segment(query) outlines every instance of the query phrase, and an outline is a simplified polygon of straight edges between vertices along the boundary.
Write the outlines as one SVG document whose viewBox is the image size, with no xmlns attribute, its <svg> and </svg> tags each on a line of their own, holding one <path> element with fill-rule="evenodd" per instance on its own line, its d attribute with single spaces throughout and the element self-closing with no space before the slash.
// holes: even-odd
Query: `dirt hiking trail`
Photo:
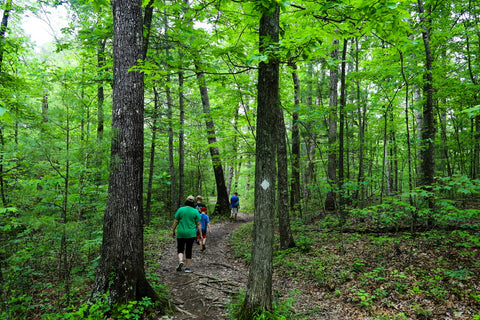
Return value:
<svg viewBox="0 0 480 320">
<path fill-rule="evenodd" d="M 173 241 L 161 258 L 160 264 L 162 269 L 160 273 L 163 277 L 163 283 L 169 287 L 173 302 L 179 311 L 167 319 L 228 319 L 226 308 L 230 295 L 245 287 L 247 282 L 248 274 L 248 269 L 243 262 L 233 259 L 229 251 L 228 241 L 231 235 L 245 222 L 253 220 L 253 216 L 239 213 L 237 221 L 211 222 L 212 233 L 208 234 L 205 251 L 201 253 L 199 245 L 194 244 L 191 267 L 192 273 L 177 272 L 178 259 L 176 252 L 176 241 Z"/>
<path fill-rule="evenodd" d="M 230 300 L 230 296 L 246 288 L 248 279 L 248 267 L 243 261 L 234 258 L 228 243 L 231 236 L 239 227 L 245 223 L 253 220 L 253 214 L 238 213 L 237 221 L 211 222 L 212 234 L 208 235 L 205 252 L 200 252 L 200 246 L 194 244 L 191 267 L 192 273 L 176 272 L 178 261 L 176 250 L 176 241 L 172 241 L 160 259 L 160 268 L 159 273 L 162 278 L 162 282 L 167 285 L 171 294 L 173 303 L 177 309 L 176 313 L 160 319 L 179 320 L 193 319 L 208 320 L 224 320 L 229 319 L 226 307 Z M 279 277 L 273 274 L 273 294 L 277 297 L 286 298 L 294 289 L 298 292 L 293 306 L 296 312 L 301 315 L 298 319 L 346 320 L 351 319 L 359 320 L 368 318 L 354 310 L 342 307 L 338 302 L 331 299 L 325 299 L 324 294 L 309 284 L 299 282 L 294 279 Z M 315 312 L 309 311 L 317 307 Z"/>
</svg>

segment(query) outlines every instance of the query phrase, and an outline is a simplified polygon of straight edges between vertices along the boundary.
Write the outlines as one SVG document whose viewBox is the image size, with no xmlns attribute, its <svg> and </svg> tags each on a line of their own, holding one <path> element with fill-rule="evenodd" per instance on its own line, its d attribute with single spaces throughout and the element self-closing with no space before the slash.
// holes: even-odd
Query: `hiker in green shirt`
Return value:
<svg viewBox="0 0 480 320">
<path fill-rule="evenodd" d="M 195 198 L 191 195 L 187 197 L 184 207 L 179 208 L 175 214 L 175 219 L 172 228 L 172 234 L 175 238 L 175 229 L 177 228 L 176 238 L 177 240 L 177 250 L 179 263 L 176 270 L 180 272 L 185 264 L 185 272 L 191 272 L 190 266 L 192 258 L 192 250 L 193 244 L 197 236 L 197 227 L 200 231 L 200 236 L 202 236 L 201 225 L 200 221 L 201 219 L 200 213 L 195 208 Z"/>
</svg>

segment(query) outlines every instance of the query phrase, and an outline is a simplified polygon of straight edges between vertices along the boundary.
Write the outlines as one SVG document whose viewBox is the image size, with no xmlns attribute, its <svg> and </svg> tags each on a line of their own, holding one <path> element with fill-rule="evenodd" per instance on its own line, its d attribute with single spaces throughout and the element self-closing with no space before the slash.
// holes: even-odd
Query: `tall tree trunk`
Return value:
<svg viewBox="0 0 480 320">
<path fill-rule="evenodd" d="M 311 194 L 311 187 L 314 179 L 315 165 L 316 143 L 316 134 L 314 130 L 311 130 L 312 125 L 307 123 L 306 130 L 309 133 L 305 139 L 305 149 L 307 157 L 306 162 L 306 167 L 303 180 L 304 184 L 302 195 L 303 195 L 303 208 L 308 209 L 312 195 Z M 307 104 L 310 110 L 314 110 L 315 107 L 313 102 L 314 90 L 313 82 L 316 81 L 313 72 L 313 67 L 311 63 L 309 63 L 307 71 L 308 78 L 307 87 Z"/>
<path fill-rule="evenodd" d="M 174 213 L 176 210 L 183 202 L 184 197 L 185 193 L 185 155 L 184 138 L 185 114 L 184 91 L 184 75 L 183 71 L 178 71 L 179 91 L 179 120 L 180 124 L 179 137 L 179 161 L 178 167 L 179 183 L 179 187 L 178 191 L 177 198 L 172 198 L 172 209 Z M 176 190 L 174 190 L 172 185 L 172 196 Z"/>
<path fill-rule="evenodd" d="M 104 216 L 103 231 L 103 239 L 99 264 L 96 275 L 92 296 L 94 298 L 106 293 L 110 295 L 109 300 L 112 304 L 123 303 L 132 300 L 140 300 L 144 297 L 149 297 L 156 301 L 160 299 L 146 279 L 144 267 L 143 236 L 143 152 L 144 135 L 143 128 L 144 100 L 143 91 L 144 85 L 142 72 L 129 71 L 143 56 L 142 36 L 143 32 L 141 0 L 114 0 L 112 4 L 114 32 L 113 40 L 114 66 L 112 120 L 111 168 L 107 203 Z"/>
<path fill-rule="evenodd" d="M 149 41 L 151 33 L 152 20 L 153 18 L 154 0 L 149 0 L 144 9 L 144 13 L 143 22 L 144 26 L 142 27 L 144 28 L 143 33 L 144 37 L 143 42 L 143 59 L 146 59 L 149 45 Z"/>
<path fill-rule="evenodd" d="M 258 72 L 257 95 L 256 161 L 255 172 L 255 193 L 254 202 L 255 210 L 254 221 L 253 244 L 246 296 L 238 319 L 243 320 L 251 319 L 252 315 L 257 311 L 272 310 L 273 241 L 274 218 L 275 186 L 276 167 L 275 162 L 275 148 L 279 102 L 279 62 L 277 56 L 271 55 L 267 62 L 260 62 Z M 279 6 L 277 2 L 271 2 L 273 11 L 263 12 L 260 20 L 259 31 L 259 54 L 268 54 L 270 46 L 277 47 L 279 38 Z"/>
<path fill-rule="evenodd" d="M 472 163 L 471 178 L 474 179 L 478 179 L 480 176 L 480 116 L 477 115 L 474 119 L 474 127 L 475 129 L 474 134 L 474 138 L 475 144 L 473 150 L 473 154 L 474 152 Z"/>
<path fill-rule="evenodd" d="M 334 65 L 330 70 L 330 82 L 329 105 L 330 108 L 328 116 L 328 141 L 329 151 L 328 155 L 327 176 L 328 182 L 330 186 L 330 189 L 326 196 L 325 205 L 325 209 L 329 211 L 335 211 L 337 208 L 336 192 L 337 186 L 337 121 L 338 78 L 338 68 Z M 339 41 L 334 38 L 333 43 L 334 48 L 331 54 L 333 61 L 337 61 L 339 57 L 338 47 Z"/>
<path fill-rule="evenodd" d="M 380 203 L 384 202 L 383 201 L 383 197 L 385 193 L 388 195 L 390 191 L 390 167 L 388 155 L 388 116 L 390 105 L 386 106 L 383 106 L 385 110 L 383 116 L 384 127 L 383 128 L 383 140 L 382 165 L 381 178 L 380 189 L 381 187 L 380 196 Z M 387 186 L 385 187 L 385 183 Z M 385 180 L 387 181 L 386 184 Z"/>
<path fill-rule="evenodd" d="M 439 110 L 437 105 L 437 110 L 439 122 L 440 134 L 442 142 L 441 148 L 443 157 L 441 161 L 440 167 L 446 170 L 445 174 L 450 177 L 452 177 L 453 173 L 450 162 L 449 155 L 449 148 L 447 126 L 447 116 L 446 112 Z"/>
<path fill-rule="evenodd" d="M 340 86 L 340 92 L 339 115 L 339 147 L 338 152 L 339 156 L 338 163 L 338 179 L 339 201 L 339 212 L 342 225 L 343 225 L 345 218 L 346 214 L 344 210 L 346 199 L 346 195 L 343 187 L 345 176 L 345 171 L 344 166 L 345 162 L 344 158 L 345 154 L 344 148 L 345 134 L 345 118 L 346 96 L 346 56 L 348 45 L 348 40 L 345 39 L 343 43 L 341 67 Z"/>
<path fill-rule="evenodd" d="M 178 208 L 178 203 L 177 198 L 178 200 L 177 187 L 177 181 L 175 165 L 174 150 L 174 139 L 173 116 L 173 103 L 172 100 L 169 104 L 167 101 L 168 133 L 168 152 L 170 179 L 170 199 L 171 203 L 170 206 L 172 215 Z"/>
<path fill-rule="evenodd" d="M 359 107 L 357 112 L 358 116 L 359 138 L 359 148 L 358 152 L 359 154 L 358 165 L 357 188 L 352 198 L 356 199 L 360 208 L 364 208 L 365 190 L 364 181 L 365 177 L 364 176 L 365 168 L 364 161 L 365 157 L 364 153 L 365 141 L 365 134 L 366 112 L 366 105 L 361 98 L 360 81 L 356 80 L 356 100 Z M 358 38 L 355 38 L 355 72 L 358 73 L 359 71 L 359 47 Z"/>
<path fill-rule="evenodd" d="M 239 111 L 239 107 L 238 105 L 235 109 L 234 121 L 233 123 L 234 133 L 232 145 L 233 159 L 233 163 L 230 164 L 228 170 L 227 195 L 228 194 L 232 194 L 231 190 L 233 179 L 234 177 L 238 177 L 238 172 L 235 171 L 235 166 L 240 165 L 240 161 L 237 165 L 238 141 L 238 123 Z M 235 185 L 235 191 L 238 185 Z"/>
<path fill-rule="evenodd" d="M 153 88 L 154 96 L 154 108 L 152 116 L 152 136 L 151 140 L 150 153 L 149 166 L 147 187 L 146 194 L 145 221 L 145 225 L 150 225 L 151 217 L 152 190 L 155 163 L 156 141 L 156 137 L 158 129 L 158 117 L 159 95 L 157 89 L 154 84 Z M 167 102 L 169 92 L 167 90 Z M 165 89 L 169 90 L 168 85 Z"/>
<path fill-rule="evenodd" d="M 399 174 L 398 169 L 398 144 L 396 140 L 396 137 L 395 130 L 391 130 L 390 133 L 390 139 L 391 143 L 390 150 L 390 156 L 393 173 L 392 178 L 391 185 L 392 183 L 392 191 L 394 192 L 398 192 L 399 190 L 399 185 L 398 178 Z M 393 111 L 390 115 L 390 122 L 392 123 L 392 127 L 393 127 L 394 117 Z"/>
<path fill-rule="evenodd" d="M 217 192 L 217 200 L 213 215 L 218 215 L 229 216 L 230 212 L 229 199 L 226 187 L 224 174 L 219 152 L 218 147 L 216 147 L 216 137 L 213 119 L 211 118 L 210 109 L 210 105 L 208 91 L 205 81 L 204 73 L 200 70 L 198 65 L 196 65 L 196 73 L 198 81 L 201 97 L 204 112 L 208 138 L 209 148 L 216 182 Z"/>
<path fill-rule="evenodd" d="M 408 175 L 408 184 L 409 204 L 414 208 L 414 199 L 412 195 L 413 187 L 413 180 L 412 163 L 413 161 L 412 156 L 410 132 L 409 113 L 410 115 L 409 106 L 409 90 L 410 86 L 405 72 L 403 54 L 399 49 L 400 60 L 401 64 L 401 72 L 405 85 L 405 125 L 406 129 L 407 151 Z M 412 220 L 411 231 L 413 232 L 418 219 L 418 214 L 417 210 L 412 210 Z"/>
<path fill-rule="evenodd" d="M 8 27 L 8 23 L 11 9 L 12 9 L 12 0 L 7 0 L 5 6 L 5 8 L 3 14 L 2 21 L 0 27 L 0 72 L 2 67 L 3 61 L 4 46 L 5 40 L 5 35 Z"/>
<path fill-rule="evenodd" d="M 156 136 L 157 132 L 158 112 L 159 96 L 155 86 L 154 89 L 154 108 L 153 112 L 152 135 L 151 145 L 150 152 L 150 158 L 146 196 L 145 220 L 144 222 L 146 226 L 150 225 L 151 217 L 151 210 L 153 177 L 155 164 Z M 146 6 L 144 10 L 144 15 L 143 22 L 144 26 L 143 39 L 143 53 L 142 51 L 143 58 L 141 59 L 146 60 L 147 56 L 149 41 L 151 31 L 151 27 L 153 16 L 153 0 L 149 0 L 149 2 Z M 167 95 L 167 101 L 170 93 L 170 89 L 168 85 L 166 85 Z M 167 51 L 167 57 L 168 55 L 168 49 Z M 167 79 L 167 83 L 169 82 Z"/>
<path fill-rule="evenodd" d="M 423 115 L 422 138 L 422 159 L 421 163 L 423 176 L 422 177 L 422 185 L 425 190 L 431 193 L 431 195 L 427 197 L 429 208 L 433 209 L 434 207 L 435 199 L 433 193 L 435 181 L 435 123 L 434 112 L 433 89 L 433 57 L 430 46 L 431 22 L 430 24 L 429 13 L 425 13 L 423 5 L 423 0 L 417 0 L 421 26 L 423 27 L 422 36 L 424 44 L 425 56 L 425 70 L 423 88 Z"/>
<path fill-rule="evenodd" d="M 67 298 L 66 304 L 69 305 L 70 291 L 70 285 L 71 265 L 68 256 L 67 233 L 66 228 L 68 212 L 69 191 L 70 163 L 70 157 L 69 153 L 70 149 L 70 112 L 69 104 L 65 102 L 66 110 L 65 115 L 66 113 L 65 149 L 66 155 L 65 172 L 63 176 L 64 184 L 62 204 L 62 214 L 61 218 L 62 228 L 62 234 L 60 246 L 60 265 L 62 266 L 60 272 L 60 281 L 64 284 L 65 294 Z"/>
<path fill-rule="evenodd" d="M 299 79 L 297 71 L 297 66 L 294 62 L 289 65 L 293 68 L 292 77 L 294 89 L 294 110 L 292 114 L 292 144 L 291 169 L 292 173 L 291 184 L 290 203 L 290 207 L 293 213 L 301 213 L 300 192 L 300 186 L 301 182 L 300 175 L 300 134 L 298 120 L 299 122 L 299 116 L 298 109 L 300 106 L 300 86 Z"/>
<path fill-rule="evenodd" d="M 7 0 L 3 15 L 2 21 L 0 27 L 0 74 L 2 71 L 3 57 L 5 37 L 6 31 L 7 30 L 9 14 L 11 9 L 12 0 Z M 3 166 L 4 137 L 3 131 L 0 127 L 0 141 L 1 145 L 0 166 L 0 188 L 3 206 L 6 207 L 8 206 L 5 194 L 5 184 Z M 0 259 L 0 285 L 2 289 L 2 304 L 4 307 L 6 318 L 8 320 L 10 319 L 9 304 L 8 305 L 7 290 L 5 284 L 2 270 L 3 266 L 3 259 Z"/>
<path fill-rule="evenodd" d="M 97 74 L 98 78 L 97 91 L 97 141 L 103 141 L 104 125 L 104 102 L 105 98 L 104 89 L 104 78 L 106 63 L 105 52 L 106 42 L 106 38 L 98 40 L 97 55 Z M 101 161 L 99 158 L 98 161 L 101 165 Z"/>
<path fill-rule="evenodd" d="M 276 147 L 277 145 L 277 161 L 278 165 L 277 172 L 277 187 L 278 185 L 277 194 L 278 213 L 277 214 L 279 222 L 280 249 L 287 249 L 295 246 L 294 240 L 291 232 L 288 195 L 288 162 L 287 155 L 286 132 L 283 110 L 278 107 L 278 115 L 277 126 L 278 132 L 276 136 L 277 140 Z"/>
<path fill-rule="evenodd" d="M 48 93 L 45 91 L 42 98 L 42 119 L 43 123 L 47 123 L 48 121 L 48 112 L 49 104 L 48 97 Z"/>
<path fill-rule="evenodd" d="M 477 179 L 480 175 L 480 115 L 478 115 L 473 119 L 474 125 L 474 133 L 473 131 L 474 139 L 474 144 L 473 148 L 471 166 L 470 175 L 471 179 Z M 478 85 L 478 81 L 472 67 L 472 58 L 470 48 L 470 38 L 467 32 L 466 39 L 466 54 L 468 69 L 471 81 L 474 85 Z M 477 35 L 479 44 L 478 42 L 477 62 L 480 62 L 480 33 Z M 473 98 L 474 98 L 475 105 L 478 105 L 478 93 L 475 93 Z M 471 3 L 469 1 L 469 12 L 472 12 Z"/>
<path fill-rule="evenodd" d="M 3 14 L 2 21 L 0 27 L 0 74 L 2 70 L 4 48 L 6 29 L 7 31 L 9 17 L 12 6 L 12 0 L 7 0 Z M 2 201 L 3 206 L 5 207 L 7 206 L 7 202 L 5 194 L 5 185 L 3 161 L 4 137 L 3 131 L 0 127 L 0 136 L 1 142 L 2 152 L 0 156 L 0 160 L 2 160 L 0 163 L 0 185 Z M 42 110 L 43 112 L 43 107 Z"/>
</svg>

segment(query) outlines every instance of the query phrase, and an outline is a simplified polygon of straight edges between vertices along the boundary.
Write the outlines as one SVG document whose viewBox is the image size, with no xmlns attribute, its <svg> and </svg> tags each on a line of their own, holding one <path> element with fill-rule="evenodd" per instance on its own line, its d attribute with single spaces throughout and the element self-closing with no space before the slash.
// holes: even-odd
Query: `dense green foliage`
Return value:
<svg viewBox="0 0 480 320">
<path fill-rule="evenodd" d="M 352 302 L 375 311 L 379 301 L 413 300 L 420 295 L 430 303 L 447 303 L 453 294 L 459 302 L 472 305 L 480 296 L 470 288 L 472 280 L 478 281 L 478 232 L 480 181 L 480 23 L 479 3 L 465 0 L 425 1 L 431 37 L 436 130 L 435 143 L 435 185 L 426 191 L 421 184 L 422 110 L 425 63 L 418 1 L 352 0 L 301 2 L 281 2 L 281 40 L 277 51 L 281 62 L 281 102 L 290 139 L 293 113 L 298 113 L 301 138 L 300 168 L 302 201 L 291 214 L 299 221 L 294 226 L 297 248 L 275 254 L 275 266 L 282 274 L 301 277 L 331 291 L 331 298 L 348 296 Z M 14 2 L 5 36 L 0 42 L 3 59 L 0 69 L 0 254 L 1 318 L 55 317 L 62 313 L 84 311 L 97 264 L 108 185 L 112 86 L 112 19 L 108 0 L 24 1 Z M 180 2 L 153 1 L 154 15 L 147 58 L 137 66 L 145 75 L 145 193 L 151 192 L 151 225 L 156 231 L 170 225 L 176 200 L 171 198 L 170 150 L 178 180 L 180 131 L 185 133 L 185 194 L 202 194 L 211 206 L 216 192 L 205 124 L 208 115 L 214 119 L 218 146 L 230 192 L 239 191 L 243 211 L 253 212 L 253 187 L 255 166 L 256 70 L 258 63 L 269 58 L 257 51 L 259 10 L 268 6 L 266 1 L 193 1 L 188 9 Z M 339 152 L 338 141 L 330 147 L 327 139 L 329 114 L 339 121 L 339 108 L 330 108 L 330 70 L 341 66 L 331 55 L 334 39 L 347 40 L 344 128 L 344 181 L 327 180 L 327 156 L 331 149 Z M 22 21 L 26 15 L 41 14 L 59 5 L 69 8 L 68 26 L 52 42 L 38 49 L 22 29 Z M 424 247 L 434 253 L 447 248 L 449 255 L 438 256 L 433 268 L 406 265 L 389 268 L 387 258 L 407 253 L 413 254 Z M 349 219 L 339 224 L 339 212 L 324 212 L 325 195 L 331 190 L 342 196 Z M 204 72 L 212 106 L 209 115 L 204 114 L 195 76 L 195 66 Z M 295 105 L 291 73 L 295 63 L 300 81 L 300 103 Z M 365 255 L 348 257 L 346 248 L 368 244 Z M 185 124 L 180 123 L 179 95 L 185 96 Z M 118 311 L 127 314 L 148 306 L 146 301 Z M 410 308 L 419 314 L 429 309 L 414 301 Z M 168 121 L 168 91 L 173 101 L 173 118 Z M 303 226 L 320 214 L 327 216 L 318 224 Z M 152 142 L 156 143 L 154 164 L 149 162 Z M 150 165 L 153 169 L 151 191 L 147 187 Z M 436 200 L 433 209 L 423 201 L 431 196 Z M 174 132 L 173 146 L 169 151 L 168 131 Z M 4 12 L 6 1 L 0 1 L 0 12 Z M 149 274 L 158 291 L 163 289 Z M 248 260 L 249 250 L 240 253 Z M 105 97 L 98 98 L 101 87 Z"/>
</svg>

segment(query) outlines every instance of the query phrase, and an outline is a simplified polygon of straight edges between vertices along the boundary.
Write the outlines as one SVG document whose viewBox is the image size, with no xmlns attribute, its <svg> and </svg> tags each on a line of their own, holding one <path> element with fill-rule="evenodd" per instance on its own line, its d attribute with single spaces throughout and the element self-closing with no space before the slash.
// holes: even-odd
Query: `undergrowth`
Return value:
<svg viewBox="0 0 480 320">
<path fill-rule="evenodd" d="M 330 299 L 357 309 L 367 314 L 373 319 L 398 319 L 431 318 L 436 314 L 452 315 L 457 319 L 480 319 L 480 235 L 476 231 L 478 224 L 470 218 L 471 227 L 465 227 L 466 220 L 459 224 L 460 228 L 446 228 L 432 229 L 421 232 L 379 232 L 375 227 L 381 217 L 377 217 L 371 232 L 367 232 L 367 219 L 363 219 L 361 231 L 350 228 L 348 232 L 342 232 L 335 217 L 330 215 L 327 219 L 320 219 L 307 225 L 299 219 L 291 221 L 291 228 L 297 247 L 281 251 L 277 246 L 274 251 L 274 273 L 279 277 L 286 277 L 315 287 L 324 301 Z M 253 222 L 243 226 L 234 234 L 230 243 L 236 256 L 250 262 Z M 356 225 L 352 222 L 359 216 L 353 216 L 349 222 L 351 227 Z M 274 242 L 279 243 L 278 233 Z"/>
<path fill-rule="evenodd" d="M 283 300 L 278 300 L 278 295 L 272 304 L 272 310 L 269 311 L 265 310 L 260 310 L 256 311 L 249 315 L 249 320 L 287 320 L 291 319 L 295 317 L 295 309 L 293 305 L 295 300 L 299 294 L 297 290 L 293 290 L 293 291 L 289 293 L 287 298 Z M 227 306 L 228 315 L 229 315 L 231 319 L 239 319 L 239 313 L 242 312 L 242 306 L 245 299 L 245 292 L 246 291 L 242 290 L 235 295 Z"/>
</svg>

